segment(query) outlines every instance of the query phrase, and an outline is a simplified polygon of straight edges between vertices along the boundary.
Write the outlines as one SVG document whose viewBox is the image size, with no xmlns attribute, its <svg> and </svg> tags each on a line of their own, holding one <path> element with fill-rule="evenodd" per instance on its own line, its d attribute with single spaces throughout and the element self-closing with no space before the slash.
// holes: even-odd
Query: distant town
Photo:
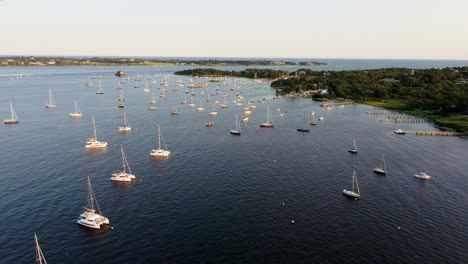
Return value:
<svg viewBox="0 0 468 264">
<path fill-rule="evenodd" d="M 101 57 L 58 57 L 36 56 L 4 56 L 0 58 L 0 66 L 79 66 L 83 65 L 96 66 L 124 66 L 128 65 L 155 66 L 178 66 L 176 65 L 185 66 L 279 66 L 292 65 L 307 66 L 326 65 L 325 63 L 317 62 L 296 62 L 281 60 L 246 59 L 238 59 L 228 60 L 222 59 L 218 60 L 214 59 L 173 59 L 151 58 L 143 58 L 121 57 L 117 58 Z"/>
</svg>

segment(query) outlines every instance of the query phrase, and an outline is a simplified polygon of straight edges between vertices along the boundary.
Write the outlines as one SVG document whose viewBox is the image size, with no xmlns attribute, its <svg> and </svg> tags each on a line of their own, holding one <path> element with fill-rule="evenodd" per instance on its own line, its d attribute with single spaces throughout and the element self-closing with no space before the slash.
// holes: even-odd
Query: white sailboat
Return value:
<svg viewBox="0 0 468 264">
<path fill-rule="evenodd" d="M 311 120 L 312 118 L 310 125 L 316 125 L 317 123 L 316 119 L 315 114 L 314 112 L 310 112 L 312 113 L 310 114 L 311 116 Z"/>
<path fill-rule="evenodd" d="M 36 233 L 34 233 L 35 246 L 36 256 L 36 263 L 39 264 L 47 264 L 47 263 L 44 256 L 42 251 L 39 245 L 38 239 Z"/>
<path fill-rule="evenodd" d="M 384 158 L 384 154 L 382 154 L 382 158 L 381 162 L 380 167 L 375 168 L 373 169 L 374 173 L 379 174 L 386 175 L 387 172 L 386 163 Z"/>
<path fill-rule="evenodd" d="M 4 120 L 4 124 L 18 124 L 19 122 L 19 120 L 14 109 L 11 101 L 9 102 L 10 106 L 11 117 L 10 119 L 6 119 Z"/>
<path fill-rule="evenodd" d="M 167 150 L 167 146 L 166 145 L 166 149 L 162 149 L 161 146 L 161 138 L 160 127 L 158 124 L 158 148 L 154 149 L 150 152 L 150 156 L 153 157 L 168 157 L 170 156 L 170 152 L 171 151 Z"/>
<path fill-rule="evenodd" d="M 119 102 L 123 102 L 126 101 L 126 100 L 123 95 L 123 90 L 120 90 L 120 94 L 118 100 Z"/>
<path fill-rule="evenodd" d="M 235 117 L 236 126 L 235 129 L 232 129 L 230 130 L 230 134 L 235 135 L 241 135 L 241 129 L 239 124 L 237 114 Z"/>
<path fill-rule="evenodd" d="M 96 94 L 100 95 L 103 94 L 104 94 L 104 90 L 103 90 L 101 85 L 101 81 L 99 79 L 98 84 L 98 88 L 96 92 Z"/>
<path fill-rule="evenodd" d="M 199 107 L 196 108 L 196 111 L 199 112 L 203 112 L 204 110 L 204 108 L 202 106 L 201 100 L 202 101 L 200 98 L 200 102 Z"/>
<path fill-rule="evenodd" d="M 86 142 L 85 148 L 88 149 L 94 149 L 107 148 L 108 143 L 106 142 L 102 142 L 97 140 L 97 136 L 95 123 L 94 116 L 92 117 L 93 127 L 94 137 L 92 138 L 88 138 Z"/>
<path fill-rule="evenodd" d="M 356 199 L 356 200 L 360 198 L 360 192 L 357 179 L 357 175 L 356 175 L 355 171 L 353 171 L 352 182 L 352 190 L 348 190 L 344 189 L 343 192 L 344 195 L 352 198 Z"/>
<path fill-rule="evenodd" d="M 153 91 L 151 99 L 149 102 L 151 104 L 156 104 L 156 97 L 154 91 Z"/>
<path fill-rule="evenodd" d="M 81 114 L 80 108 L 79 108 L 77 103 L 76 100 L 74 101 L 75 111 L 71 113 L 69 113 L 69 117 L 74 118 L 81 118 L 82 116 L 82 112 Z"/>
<path fill-rule="evenodd" d="M 148 81 L 146 80 L 144 89 L 142 90 L 145 92 L 149 92 L 150 91 L 148 87 Z"/>
<path fill-rule="evenodd" d="M 186 94 L 184 94 L 184 100 L 179 103 L 183 104 L 186 104 L 187 103 Z"/>
<path fill-rule="evenodd" d="M 176 116 L 180 114 L 180 113 L 177 108 L 178 107 L 174 107 L 173 111 L 171 111 L 171 115 L 174 116 Z"/>
<path fill-rule="evenodd" d="M 425 180 L 429 180 L 431 177 L 431 176 L 426 174 L 425 172 L 420 172 L 422 173 L 416 174 L 415 173 L 414 177 Z"/>
<path fill-rule="evenodd" d="M 267 121 L 264 123 L 260 124 L 260 127 L 271 128 L 275 127 L 274 126 L 270 120 L 270 111 L 268 106 L 267 109 Z"/>
<path fill-rule="evenodd" d="M 103 216 L 98 204 L 96 197 L 92 188 L 89 176 L 88 177 L 88 195 L 87 200 L 88 204 L 84 211 L 80 216 L 76 223 L 86 227 L 96 229 L 101 229 L 105 225 L 109 225 L 109 219 Z M 97 213 L 95 212 L 97 208 Z"/>
<path fill-rule="evenodd" d="M 123 148 L 123 145 L 121 145 L 122 165 L 122 169 L 121 171 L 117 171 L 113 173 L 111 179 L 112 181 L 123 182 L 130 182 L 135 179 L 135 175 L 132 174 L 130 167 Z M 127 171 L 128 169 L 128 173 Z"/>
<path fill-rule="evenodd" d="M 48 103 L 44 106 L 47 108 L 56 108 L 56 104 L 53 96 L 52 93 L 51 89 L 49 87 L 49 103 Z"/>
<path fill-rule="evenodd" d="M 353 142 L 353 148 L 349 149 L 348 148 L 348 152 L 355 154 L 357 154 L 358 151 L 355 139 L 354 137 Z"/>
<path fill-rule="evenodd" d="M 193 102 L 193 94 L 190 99 L 190 103 L 188 104 L 187 105 L 187 106 L 192 108 L 196 106 L 195 105 Z"/>
<path fill-rule="evenodd" d="M 215 116 L 219 113 L 216 111 L 216 105 L 217 104 L 213 103 L 213 108 L 211 112 L 210 113 L 211 116 Z"/>
<path fill-rule="evenodd" d="M 131 131 L 132 128 L 131 127 L 129 124 L 127 119 L 126 116 L 125 111 L 123 114 L 123 121 L 121 126 L 119 126 L 118 131 L 123 132 L 127 132 Z"/>
<path fill-rule="evenodd" d="M 221 108 L 228 108 L 226 101 L 226 94 L 223 98 L 223 104 L 220 105 Z"/>
</svg>

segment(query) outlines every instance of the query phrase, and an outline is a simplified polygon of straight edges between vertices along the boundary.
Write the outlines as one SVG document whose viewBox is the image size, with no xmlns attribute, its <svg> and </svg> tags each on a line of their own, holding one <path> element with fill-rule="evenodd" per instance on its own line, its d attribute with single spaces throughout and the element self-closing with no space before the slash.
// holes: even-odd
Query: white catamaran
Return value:
<svg viewBox="0 0 468 264">
<path fill-rule="evenodd" d="M 353 148 L 349 149 L 348 148 L 348 152 L 355 154 L 357 154 L 358 151 L 355 138 L 353 140 Z"/>
<path fill-rule="evenodd" d="M 356 175 L 355 171 L 353 171 L 352 182 L 352 190 L 348 190 L 344 189 L 343 192 L 344 195 L 352 198 L 356 199 L 356 200 L 360 198 L 360 193 L 357 179 L 357 175 Z"/>
<path fill-rule="evenodd" d="M 123 121 L 121 126 L 119 126 L 118 131 L 123 132 L 127 132 L 131 131 L 132 128 L 131 127 L 129 124 L 127 119 L 126 116 L 125 111 L 123 114 Z"/>
<path fill-rule="evenodd" d="M 89 176 L 88 177 L 88 195 L 87 200 L 88 204 L 84 211 L 80 216 L 76 223 L 86 227 L 96 229 L 101 229 L 105 225 L 109 225 L 109 219 L 103 216 L 98 204 L 97 200 L 92 187 Z M 95 212 L 97 208 L 97 213 Z"/>
<path fill-rule="evenodd" d="M 82 112 L 81 114 L 80 108 L 79 108 L 77 103 L 76 100 L 74 101 L 75 111 L 70 113 L 69 112 L 69 117 L 74 118 L 81 118 L 82 116 Z"/>
<path fill-rule="evenodd" d="M 51 89 L 49 87 L 49 103 L 48 103 L 44 106 L 47 108 L 56 108 L 56 104 L 53 96 L 52 93 Z"/>
<path fill-rule="evenodd" d="M 97 140 L 97 136 L 95 123 L 94 116 L 92 117 L 93 127 L 94 136 L 93 138 L 89 138 L 87 139 L 85 148 L 88 149 L 94 149 L 107 148 L 108 143 L 106 142 L 102 142 Z"/>
<path fill-rule="evenodd" d="M 167 146 L 166 145 L 166 149 L 162 149 L 161 146 L 161 138 L 160 127 L 158 124 L 158 148 L 152 150 L 150 154 L 151 157 L 168 157 L 170 156 L 170 152 L 171 151 L 167 150 Z"/>
<path fill-rule="evenodd" d="M 112 181 L 123 182 L 130 182 L 135 179 L 135 175 L 132 174 L 130 167 L 127 160 L 126 156 L 124 152 L 123 146 L 121 145 L 122 165 L 122 169 L 121 171 L 117 171 L 113 173 L 111 179 Z M 128 169 L 128 173 L 127 171 Z"/>
<path fill-rule="evenodd" d="M 8 103 L 10 103 L 10 107 L 11 117 L 10 119 L 6 119 L 4 120 L 4 124 L 18 124 L 19 122 L 19 120 L 14 109 L 11 101 Z"/>
</svg>

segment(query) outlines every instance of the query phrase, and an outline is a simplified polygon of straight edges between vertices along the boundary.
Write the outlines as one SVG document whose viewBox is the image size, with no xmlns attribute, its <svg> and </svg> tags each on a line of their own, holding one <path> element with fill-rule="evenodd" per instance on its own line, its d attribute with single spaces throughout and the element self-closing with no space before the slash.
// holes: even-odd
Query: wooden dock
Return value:
<svg viewBox="0 0 468 264">
<path fill-rule="evenodd" d="M 456 132 L 442 131 L 416 131 L 415 133 L 416 135 L 429 136 L 461 136 L 461 133 Z"/>
<path fill-rule="evenodd" d="M 347 105 L 354 104 L 354 102 L 350 101 L 343 101 L 345 102 L 335 103 L 321 103 L 320 106 L 325 108 L 330 107 L 335 107 Z"/>
<path fill-rule="evenodd" d="M 417 118 L 388 118 L 386 119 L 380 119 L 381 122 L 385 122 L 400 123 L 427 123 L 427 121 L 423 119 Z"/>
</svg>

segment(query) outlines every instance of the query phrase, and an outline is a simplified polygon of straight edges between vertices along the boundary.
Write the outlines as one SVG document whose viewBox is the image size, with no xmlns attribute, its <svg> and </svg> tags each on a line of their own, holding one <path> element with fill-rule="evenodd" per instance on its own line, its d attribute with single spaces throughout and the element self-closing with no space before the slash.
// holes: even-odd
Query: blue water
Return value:
<svg viewBox="0 0 468 264">
<path fill-rule="evenodd" d="M 37 232 L 40 243 L 48 263 L 465 263 L 468 258 L 468 208 L 467 139 L 455 137 L 396 136 L 391 132 L 398 127 L 410 131 L 436 129 L 430 124 L 396 124 L 379 122 L 378 117 L 364 114 L 377 109 L 366 105 L 353 105 L 328 111 L 309 99 L 269 100 L 274 93 L 267 83 L 257 84 L 247 80 L 235 80 L 241 87 L 233 91 L 223 84 L 210 83 L 207 89 L 210 94 L 216 88 L 229 94 L 239 90 L 244 98 L 256 100 L 257 109 L 253 110 L 248 123 L 243 124 L 241 137 L 229 135 L 236 113 L 243 117 L 242 108 L 229 102 L 229 109 L 218 109 L 218 116 L 212 119 L 208 114 L 216 97 L 209 96 L 210 102 L 196 89 L 195 104 L 201 99 L 205 112 L 201 113 L 178 103 L 183 99 L 186 88 L 175 86 L 178 77 L 187 83 L 187 77 L 173 76 L 173 72 L 185 67 L 124 67 L 131 77 L 138 71 L 144 81 L 137 90 L 130 80 L 124 91 L 127 102 L 126 114 L 133 129 L 129 134 L 118 133 L 117 129 L 122 120 L 122 109 L 117 108 L 117 80 L 113 75 L 118 67 L 27 67 L 23 68 L 0 68 L 0 76 L 15 73 L 31 74 L 20 79 L 0 78 L 0 117 L 5 118 L 9 116 L 8 100 L 12 100 L 21 123 L 14 126 L 1 125 L 0 164 L 2 171 L 0 190 L 0 263 L 30 263 L 34 261 L 33 233 Z M 110 219 L 112 229 L 100 232 L 83 229 L 75 223 L 86 202 L 86 178 L 89 174 L 103 215 Z M 157 111 L 148 111 L 150 96 L 142 91 L 147 76 L 158 76 L 158 84 L 149 85 L 159 93 L 159 81 L 166 76 L 170 77 L 167 100 L 157 97 Z M 137 178 L 134 184 L 115 184 L 110 181 L 111 172 L 120 168 L 120 143 L 124 146 L 132 171 Z M 92 135 L 91 115 L 96 118 L 98 139 L 110 142 L 108 149 L 102 152 L 87 152 L 84 148 L 86 138 Z M 173 156 L 168 160 L 150 160 L 149 153 L 157 143 L 157 123 Z M 304 135 L 295 130 L 302 126 L 304 110 L 326 118 Z M 341 190 L 350 188 L 353 169 L 357 172 L 362 199 L 356 201 L 345 198 Z M 92 76 L 109 76 L 101 81 L 106 94 L 99 96 L 94 93 L 97 86 L 85 87 L 81 84 Z M 383 152 L 386 158 L 389 174 L 385 176 L 374 175 L 371 170 L 379 164 Z M 266 106 L 271 108 L 275 129 L 262 129 L 257 125 L 266 120 Z M 76 99 L 84 115 L 82 119 L 68 119 Z M 57 109 L 44 109 L 48 96 L 48 87 L 52 89 L 57 105 Z M 423 170 L 434 177 L 431 181 L 423 182 L 411 176 Z M 355 136 L 359 151 L 357 155 L 347 153 Z M 369 61 L 360 63 L 366 68 L 380 68 L 380 62 Z M 352 68 L 354 61 L 344 65 L 338 63 L 327 68 Z M 169 114 L 176 106 L 181 113 L 177 118 Z M 203 124 L 212 120 L 217 124 L 209 129 Z M 415 62 L 408 62 L 406 66 L 414 68 Z M 440 67 L 438 62 L 427 67 Z M 273 112 L 277 106 L 282 112 Z"/>
</svg>

